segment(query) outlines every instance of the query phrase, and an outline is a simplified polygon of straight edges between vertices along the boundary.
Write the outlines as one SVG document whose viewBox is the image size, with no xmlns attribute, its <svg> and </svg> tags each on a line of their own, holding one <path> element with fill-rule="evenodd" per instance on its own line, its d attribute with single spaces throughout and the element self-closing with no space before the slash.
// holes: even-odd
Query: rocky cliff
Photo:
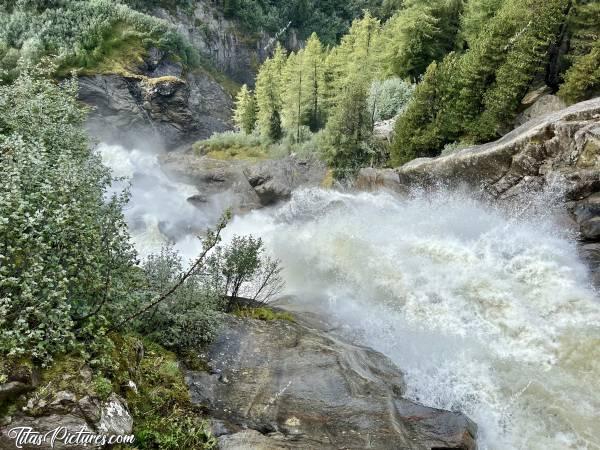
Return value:
<svg viewBox="0 0 600 450">
<path fill-rule="evenodd" d="M 184 74 L 181 64 L 171 62 L 159 49 L 152 49 L 143 66 L 139 68 L 139 74 L 101 74 L 79 78 L 79 96 L 82 101 L 93 107 L 89 120 L 92 135 L 108 142 L 114 141 L 126 144 L 135 139 L 137 133 L 154 136 L 154 139 L 163 141 L 168 149 L 203 138 L 209 137 L 212 133 L 231 129 L 230 119 L 233 102 L 230 94 L 206 71 L 199 69 Z"/>
</svg>

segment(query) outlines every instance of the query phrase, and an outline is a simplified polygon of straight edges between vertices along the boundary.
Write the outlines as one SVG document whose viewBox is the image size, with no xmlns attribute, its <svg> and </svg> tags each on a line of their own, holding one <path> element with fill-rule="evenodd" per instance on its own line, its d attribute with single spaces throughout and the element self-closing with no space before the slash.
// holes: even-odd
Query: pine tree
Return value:
<svg viewBox="0 0 600 450">
<path fill-rule="evenodd" d="M 405 7 L 393 16 L 386 24 L 383 31 L 384 42 L 383 46 L 384 60 L 387 75 L 391 76 L 395 75 L 417 81 L 432 61 L 440 61 L 448 53 L 454 49 L 459 29 L 459 21 L 463 5 L 462 0 L 410 0 L 405 3 Z"/>
<path fill-rule="evenodd" d="M 303 97 L 306 80 L 303 80 L 303 66 L 302 61 L 304 57 L 304 51 L 301 50 L 296 53 L 291 53 L 288 57 L 286 65 L 283 72 L 283 87 L 282 99 L 283 103 L 282 110 L 282 125 L 288 134 L 295 137 L 296 141 L 299 141 L 300 128 L 303 123 L 303 114 L 304 106 Z"/>
<path fill-rule="evenodd" d="M 333 170 L 333 174 L 336 179 L 342 179 L 350 177 L 359 169 L 369 163 L 369 154 L 364 143 L 371 136 L 372 128 L 366 102 L 368 93 L 361 75 L 356 75 L 349 79 L 332 112 L 324 132 L 324 152 L 327 163 Z"/>
<path fill-rule="evenodd" d="M 248 88 L 246 84 L 244 84 L 238 93 L 236 97 L 234 113 L 234 117 L 233 117 L 235 125 L 245 134 L 251 134 L 255 127 L 257 115 L 256 108 L 256 103 L 253 94 Z"/>
<path fill-rule="evenodd" d="M 564 75 L 564 84 L 560 87 L 559 95 L 567 101 L 572 103 L 590 98 L 600 93 L 600 2 L 592 0 L 574 0 L 569 17 L 568 26 L 571 37 L 570 41 L 571 47 L 569 58 L 572 65 Z"/>
<path fill-rule="evenodd" d="M 318 130 L 323 126 L 326 115 L 326 104 L 324 100 L 325 94 L 325 71 L 324 60 L 325 56 L 323 47 L 316 33 L 313 33 L 307 43 L 302 61 L 305 82 L 306 110 L 306 123 L 313 132 Z"/>
</svg>

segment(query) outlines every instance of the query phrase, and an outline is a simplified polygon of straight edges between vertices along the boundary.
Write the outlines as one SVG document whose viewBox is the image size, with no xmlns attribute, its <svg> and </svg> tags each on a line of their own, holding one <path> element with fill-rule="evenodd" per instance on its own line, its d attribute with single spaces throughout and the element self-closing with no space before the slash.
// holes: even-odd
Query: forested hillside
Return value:
<svg viewBox="0 0 600 450">
<path fill-rule="evenodd" d="M 337 46 L 327 47 L 317 34 L 312 35 L 303 50 L 288 55 L 282 47 L 260 68 L 253 100 L 245 89 L 238 100 L 238 126 L 248 134 L 254 129 L 253 114 L 256 107 L 256 128 L 262 137 L 276 142 L 282 139 L 297 145 L 305 141 L 305 147 L 318 148 L 339 178 L 351 174 L 359 167 L 375 163 L 398 165 L 419 156 L 436 156 L 447 146 L 454 147 L 493 140 L 511 128 L 521 101 L 528 91 L 546 85 L 569 103 L 584 100 L 600 93 L 600 55 L 599 51 L 600 3 L 586 0 L 406 0 L 389 19 L 380 19 L 368 12 L 355 23 Z M 397 116 L 395 134 L 390 148 L 371 138 L 375 121 Z"/>
</svg>

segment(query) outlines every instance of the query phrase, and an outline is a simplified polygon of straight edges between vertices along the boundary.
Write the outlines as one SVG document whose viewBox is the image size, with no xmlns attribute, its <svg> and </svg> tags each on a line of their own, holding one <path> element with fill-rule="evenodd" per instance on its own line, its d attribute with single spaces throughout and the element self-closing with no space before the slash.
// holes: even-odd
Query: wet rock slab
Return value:
<svg viewBox="0 0 600 450">
<path fill-rule="evenodd" d="M 210 372 L 188 372 L 186 376 L 193 402 L 204 406 L 210 415 L 218 421 L 221 448 L 228 449 L 428 449 L 475 449 L 476 426 L 464 414 L 425 407 L 403 398 L 405 385 L 402 373 L 387 357 L 370 349 L 349 344 L 323 331 L 288 321 L 261 321 L 235 318 L 229 318 L 220 335 L 203 356 L 210 367 Z"/>
</svg>

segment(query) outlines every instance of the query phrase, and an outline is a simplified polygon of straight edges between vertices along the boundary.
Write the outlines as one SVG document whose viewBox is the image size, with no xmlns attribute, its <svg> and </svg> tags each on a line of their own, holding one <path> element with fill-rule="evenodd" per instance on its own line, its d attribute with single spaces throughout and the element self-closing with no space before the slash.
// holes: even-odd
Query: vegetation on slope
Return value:
<svg viewBox="0 0 600 450">
<path fill-rule="evenodd" d="M 567 101 L 573 102 L 592 97 L 600 92 L 599 3 L 587 0 L 404 0 L 394 14 L 383 22 L 367 12 L 362 19 L 356 19 L 338 46 L 326 47 L 315 33 L 310 37 L 304 49 L 289 55 L 279 46 L 258 72 L 255 93 L 245 90 L 236 105 L 236 123 L 243 134 L 257 133 L 273 142 L 292 141 L 299 143 L 317 140 L 318 154 L 327 161 L 337 179 L 352 176 L 361 165 L 399 165 L 419 156 L 437 156 L 447 146 L 454 147 L 493 140 L 511 128 L 523 98 L 529 90 L 546 83 Z M 391 145 L 373 138 L 374 122 L 384 119 L 380 112 L 385 103 L 385 117 L 398 116 Z M 379 96 L 373 94 L 381 89 L 385 90 Z"/>
<path fill-rule="evenodd" d="M 230 301 L 242 295 L 264 303 L 281 288 L 280 263 L 265 256 L 261 239 L 235 236 L 229 245 L 220 244 L 220 235 L 227 217 L 203 237 L 203 254 L 188 268 L 170 247 L 140 263 L 132 246 L 122 211 L 128 199 L 127 192 L 111 194 L 112 176 L 91 146 L 82 127 L 87 111 L 77 100 L 77 83 L 75 79 L 58 84 L 52 79 L 56 67 L 47 61 L 37 66 L 21 65 L 14 81 L 0 86 L 0 280 L 0 384 L 16 371 L 42 369 L 42 384 L 32 395 L 39 397 L 61 390 L 107 398 L 112 391 L 126 396 L 135 419 L 135 431 L 139 448 L 212 448 L 214 443 L 190 402 L 176 358 L 164 348 L 183 356 L 209 342 L 218 330 L 223 315 L 231 308 Z M 81 367 L 88 366 L 93 373 L 92 381 L 78 382 Z M 146 352 L 130 370 L 138 342 L 142 342 Z M 133 375 L 140 393 L 126 392 L 123 387 Z M 1 415 L 16 412 L 18 403 L 1 404 Z"/>
<path fill-rule="evenodd" d="M 46 55 L 55 57 L 61 74 L 73 69 L 82 69 L 94 72 L 123 72 L 137 65 L 149 47 L 155 46 L 171 54 L 173 58 L 188 66 L 193 66 L 199 63 L 198 55 L 172 27 L 162 20 L 134 10 L 123 4 L 109 0 L 58 0 L 46 2 L 18 1 L 0 7 L 0 67 L 14 77 L 19 58 L 34 64 Z"/>
</svg>

